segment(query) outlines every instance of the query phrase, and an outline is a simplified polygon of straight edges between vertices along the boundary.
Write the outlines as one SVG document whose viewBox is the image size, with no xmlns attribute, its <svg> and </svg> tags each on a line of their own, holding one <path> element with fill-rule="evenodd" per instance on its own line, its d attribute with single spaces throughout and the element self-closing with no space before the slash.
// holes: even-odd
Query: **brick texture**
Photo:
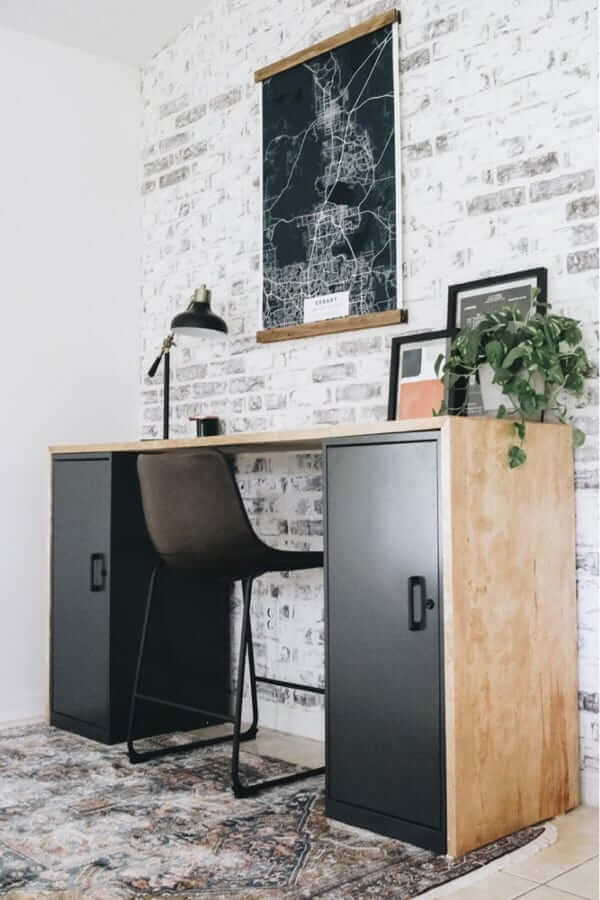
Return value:
<svg viewBox="0 0 600 900">
<path fill-rule="evenodd" d="M 173 353 L 172 434 L 191 434 L 190 414 L 219 414 L 229 432 L 285 428 L 324 423 L 374 421 L 385 419 L 390 337 L 401 331 L 444 327 L 448 284 L 533 266 L 547 266 L 552 308 L 582 318 L 588 352 L 596 359 L 598 338 L 597 131 L 597 13 L 595 0 L 515 0 L 467 2 L 431 0 L 403 5 L 400 44 L 402 145 L 404 294 L 410 325 L 385 331 L 328 336 L 274 345 L 257 345 L 260 235 L 260 131 L 259 92 L 252 71 L 380 12 L 392 4 L 376 0 L 208 0 L 201 15 L 147 65 L 143 73 L 144 137 L 141 170 L 144 199 L 144 262 L 141 372 L 148 368 L 175 312 L 181 310 L 200 281 L 213 288 L 213 306 L 229 322 L 229 338 L 178 346 Z M 584 798 L 593 802 L 598 778 L 598 519 L 598 371 L 573 411 L 589 440 L 576 454 L 581 747 Z M 319 684 L 323 679 L 323 601 L 320 573 L 266 577 L 256 586 L 255 625 L 258 671 L 277 677 Z M 320 455 L 281 455 L 238 458 L 238 477 L 255 526 L 267 542 L 294 548 L 322 546 Z M 267 723 L 301 733 L 319 735 L 322 712 L 319 698 L 276 689 L 262 692 Z M 160 378 L 151 382 L 142 375 L 140 429 L 144 438 L 160 434 L 161 404 Z"/>
</svg>

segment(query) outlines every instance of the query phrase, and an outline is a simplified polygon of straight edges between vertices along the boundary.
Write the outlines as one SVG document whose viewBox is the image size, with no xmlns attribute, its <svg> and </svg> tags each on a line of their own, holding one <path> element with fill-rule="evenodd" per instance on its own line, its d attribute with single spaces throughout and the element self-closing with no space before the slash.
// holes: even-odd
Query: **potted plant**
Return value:
<svg viewBox="0 0 600 900">
<path fill-rule="evenodd" d="M 436 373 L 446 385 L 450 400 L 442 405 L 439 414 L 464 414 L 468 402 L 467 385 L 473 374 L 477 377 L 483 393 L 485 409 L 497 408 L 496 417 L 501 418 L 511 416 L 515 418 L 514 429 L 519 442 L 508 449 L 509 467 L 515 468 L 523 464 L 527 457 L 524 448 L 527 421 L 543 421 L 549 418 L 563 423 L 567 421 L 567 409 L 564 403 L 564 394 L 580 395 L 584 388 L 584 378 L 592 369 L 581 342 L 580 323 L 570 317 L 548 314 L 537 308 L 534 301 L 528 315 L 524 317 L 516 307 L 508 306 L 500 311 L 484 315 L 477 325 L 460 331 L 454 338 L 447 359 L 441 353 L 435 364 Z M 573 428 L 574 447 L 582 446 L 586 438 L 581 429 Z M 489 388 L 497 391 L 496 401 L 489 396 Z"/>
</svg>

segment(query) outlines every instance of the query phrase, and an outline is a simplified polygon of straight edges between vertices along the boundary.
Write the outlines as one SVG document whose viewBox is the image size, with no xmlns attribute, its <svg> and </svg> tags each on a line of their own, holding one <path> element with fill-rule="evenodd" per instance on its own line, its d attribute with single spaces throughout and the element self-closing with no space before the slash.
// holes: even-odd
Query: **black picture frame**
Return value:
<svg viewBox="0 0 600 900">
<path fill-rule="evenodd" d="M 399 367 L 403 345 L 413 343 L 426 343 L 431 341 L 450 340 L 455 336 L 458 330 L 452 328 L 405 335 L 393 338 L 391 344 L 388 396 L 388 421 L 394 421 L 397 417 L 397 407 L 398 389 L 400 376 Z"/>
<path fill-rule="evenodd" d="M 453 328 L 455 334 L 471 322 L 462 320 L 460 303 L 462 294 L 473 295 L 474 292 L 481 292 L 482 296 L 502 293 L 502 287 L 507 290 L 506 285 L 526 281 L 534 281 L 538 292 L 536 300 L 536 311 L 542 314 L 547 313 L 547 268 L 538 267 L 448 286 L 447 329 Z M 468 383 L 458 381 L 449 389 L 447 397 L 447 406 L 450 414 L 470 415 L 481 415 L 484 411 L 478 409 L 478 398 L 475 397 L 472 405 Z M 506 296 L 493 301 L 495 306 L 506 306 L 514 302 L 523 302 L 521 297 Z M 474 318 L 484 311 L 482 299 L 480 311 L 475 313 Z M 480 389 L 477 384 L 475 394 Z"/>
<path fill-rule="evenodd" d="M 535 304 L 539 312 L 545 313 L 547 305 L 547 269 L 543 267 L 538 267 L 490 277 L 448 286 L 447 328 L 459 329 L 465 325 L 458 315 L 460 308 L 460 294 L 480 290 L 492 293 L 494 288 L 498 289 L 503 285 L 526 280 L 535 280 L 539 293 Z M 510 298 L 506 298 L 506 304 L 511 303 Z"/>
</svg>

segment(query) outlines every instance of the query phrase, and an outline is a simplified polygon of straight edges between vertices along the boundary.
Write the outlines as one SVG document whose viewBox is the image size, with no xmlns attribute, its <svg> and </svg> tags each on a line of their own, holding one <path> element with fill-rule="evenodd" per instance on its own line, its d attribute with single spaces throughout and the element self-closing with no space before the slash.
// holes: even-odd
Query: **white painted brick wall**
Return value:
<svg viewBox="0 0 600 900">
<path fill-rule="evenodd" d="M 404 5 L 400 30 L 402 137 L 404 291 L 411 331 L 444 326 L 447 284 L 527 267 L 547 266 L 552 307 L 583 319 L 588 352 L 596 359 L 598 344 L 597 4 L 592 0 L 422 0 Z M 253 70 L 387 9 L 392 3 L 355 0 L 214 0 L 204 3 L 205 11 L 146 67 L 143 74 L 144 132 L 144 316 L 140 371 L 145 372 L 175 312 L 181 310 L 200 281 L 213 288 L 214 307 L 230 324 L 230 339 L 179 347 L 174 351 L 172 435 L 192 434 L 189 414 L 218 414 L 230 432 L 385 419 L 390 338 L 399 328 L 258 346 L 259 248 L 260 120 Z M 598 379 L 591 378 L 575 416 L 589 438 L 576 457 L 582 779 L 587 801 L 598 796 Z M 258 589 L 255 616 L 259 671 L 276 677 L 322 683 L 323 617 L 319 574 L 265 577 Z M 239 458 L 239 478 L 257 529 L 272 544 L 294 548 L 321 547 L 321 474 L 318 454 Z M 320 734 L 322 713 L 314 697 L 286 696 L 283 705 L 266 704 L 266 723 L 301 733 Z M 143 379 L 141 432 L 146 437 L 160 434 L 160 381 Z"/>
</svg>

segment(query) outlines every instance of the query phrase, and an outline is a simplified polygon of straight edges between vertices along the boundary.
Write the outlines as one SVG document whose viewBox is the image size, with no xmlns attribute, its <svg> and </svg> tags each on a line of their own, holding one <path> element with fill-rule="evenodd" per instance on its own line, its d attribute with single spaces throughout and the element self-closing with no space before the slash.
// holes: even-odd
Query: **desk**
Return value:
<svg viewBox="0 0 600 900">
<path fill-rule="evenodd" d="M 93 737 L 118 739 L 111 703 L 114 672 L 136 643 L 136 612 L 120 625 L 120 651 L 113 649 L 111 635 L 120 610 L 136 608 L 149 552 L 139 501 L 134 463 L 138 453 L 214 446 L 228 454 L 324 450 L 327 641 L 326 674 L 327 811 L 332 817 L 457 855 L 578 805 L 577 685 L 573 465 L 570 428 L 558 425 L 528 425 L 528 462 L 517 471 L 506 468 L 506 450 L 513 441 L 511 424 L 488 419 L 441 418 L 178 440 L 52 447 L 55 497 L 53 550 L 54 668 L 62 666 L 62 651 L 81 662 L 83 653 L 72 653 L 72 644 L 83 639 L 85 615 L 95 616 L 94 633 L 103 635 L 104 658 L 91 667 L 102 683 L 86 702 L 104 722 Z M 70 464 L 97 464 L 93 491 L 70 485 Z M 79 538 L 69 545 L 64 504 L 79 505 Z M 217 634 L 226 635 L 229 623 L 218 614 L 223 605 L 215 593 L 210 615 Z M 60 614 L 75 616 L 80 626 L 56 643 Z M 80 539 L 84 521 L 105 523 L 99 535 L 89 529 L 87 540 L 105 541 L 101 551 Z M 227 701 L 223 684 L 212 685 L 214 706 L 196 698 L 196 705 L 217 710 Z M 64 594 L 74 590 L 70 572 L 78 566 L 86 582 L 65 605 Z M 106 612 L 93 605 L 106 584 Z M 227 680 L 228 668 L 220 656 L 213 662 Z M 124 686 L 132 676 L 122 669 L 119 679 Z M 80 483 L 89 470 L 79 467 Z"/>
<path fill-rule="evenodd" d="M 340 438 L 366 437 L 371 435 L 404 433 L 408 431 L 437 430 L 445 428 L 449 421 L 449 417 L 430 418 L 356 425 L 327 426 L 286 431 L 228 434 L 208 437 L 112 443 L 100 443 L 76 445 L 58 445 L 49 447 L 51 454 L 103 452 L 113 453 L 167 451 L 190 448 L 216 448 L 229 455 L 237 454 L 321 450 L 325 441 Z"/>
</svg>

